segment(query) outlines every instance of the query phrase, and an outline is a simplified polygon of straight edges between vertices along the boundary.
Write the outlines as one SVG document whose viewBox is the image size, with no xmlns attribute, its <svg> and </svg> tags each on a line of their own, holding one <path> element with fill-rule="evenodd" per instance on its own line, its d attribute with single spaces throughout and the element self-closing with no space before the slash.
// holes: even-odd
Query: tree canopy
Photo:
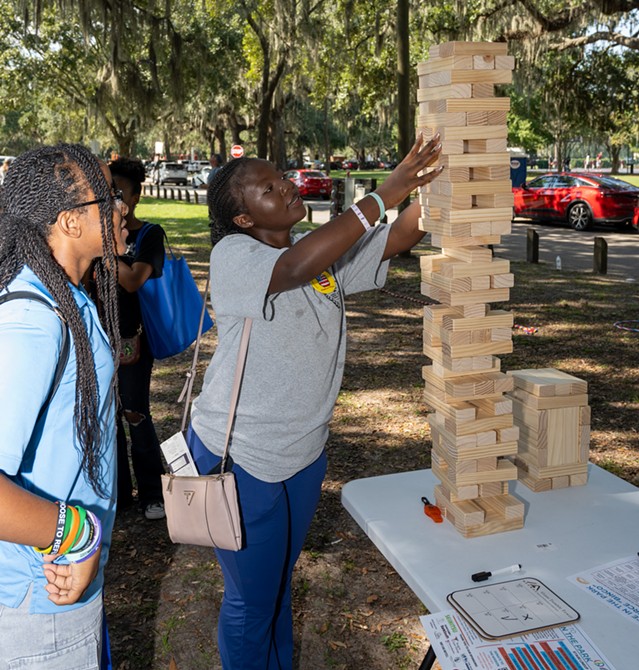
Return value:
<svg viewBox="0 0 639 670">
<path fill-rule="evenodd" d="M 283 168 L 289 159 L 301 160 L 305 154 L 327 160 L 333 155 L 393 158 L 397 152 L 399 99 L 397 91 L 398 33 L 409 40 L 411 114 L 414 107 L 417 63 L 426 59 L 430 44 L 451 40 L 507 40 L 518 61 L 515 81 L 509 92 L 513 102 L 509 121 L 511 142 L 532 152 L 553 143 L 562 154 L 577 140 L 605 145 L 614 163 L 624 145 L 636 143 L 638 29 L 636 0 L 411 0 L 408 28 L 398 23 L 398 0 L 201 0 L 136 0 L 127 3 L 102 0 L 0 0 L 0 92 L 2 121 L 0 140 L 4 153 L 17 152 L 35 143 L 64 140 L 99 143 L 101 152 L 151 157 L 155 141 L 162 140 L 167 154 L 227 152 L 228 142 L 244 144 L 247 152 L 270 158 Z"/>
</svg>

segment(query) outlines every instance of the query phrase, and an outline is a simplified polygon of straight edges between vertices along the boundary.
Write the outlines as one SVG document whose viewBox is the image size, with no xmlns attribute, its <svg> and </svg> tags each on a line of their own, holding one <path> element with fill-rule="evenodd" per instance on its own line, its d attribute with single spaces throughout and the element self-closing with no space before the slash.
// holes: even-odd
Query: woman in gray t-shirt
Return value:
<svg viewBox="0 0 639 670">
<path fill-rule="evenodd" d="M 218 347 L 206 373 L 201 394 L 194 402 L 188 440 L 202 474 L 220 462 L 238 349 L 244 318 L 254 319 L 230 448 L 237 484 L 244 531 L 244 547 L 239 551 L 215 550 L 226 581 L 217 637 L 224 670 L 236 668 L 292 668 L 293 646 L 290 582 L 292 573 L 318 502 L 326 465 L 325 447 L 329 424 L 342 379 L 345 353 L 345 295 L 384 286 L 389 258 L 416 245 L 425 233 L 418 228 L 419 202 L 407 207 L 392 225 L 372 227 L 371 223 L 440 173 L 443 168 L 421 173 L 439 157 L 441 146 L 438 135 L 426 144 L 419 138 L 405 159 L 377 190 L 328 223 L 306 235 L 291 237 L 291 228 L 305 217 L 305 208 L 296 186 L 265 160 L 239 158 L 222 167 L 207 188 L 214 246 L 211 256 L 211 297 L 218 328 Z"/>
</svg>

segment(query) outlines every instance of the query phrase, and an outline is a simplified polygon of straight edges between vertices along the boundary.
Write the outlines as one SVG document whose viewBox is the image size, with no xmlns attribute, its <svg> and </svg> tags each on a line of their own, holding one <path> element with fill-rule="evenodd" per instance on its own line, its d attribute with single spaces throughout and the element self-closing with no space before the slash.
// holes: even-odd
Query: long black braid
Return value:
<svg viewBox="0 0 639 670">
<path fill-rule="evenodd" d="M 98 296 L 104 308 L 103 323 L 110 340 L 116 372 L 119 359 L 117 284 L 117 258 L 113 224 L 113 205 L 111 190 L 97 160 L 88 149 L 80 145 L 61 144 L 53 147 L 41 147 L 26 152 L 15 159 L 5 179 L 0 205 L 0 290 L 5 289 L 26 264 L 38 276 L 57 304 L 71 331 L 76 353 L 76 381 L 74 415 L 75 429 L 80 444 L 82 468 L 96 493 L 104 497 L 107 493 L 102 479 L 101 456 L 105 447 L 99 419 L 99 393 L 93 354 L 88 334 L 69 285 L 69 277 L 53 256 L 48 240 L 52 225 L 61 211 L 87 200 L 104 199 L 99 205 L 103 252 L 103 257 L 96 262 L 95 271 Z M 115 392 L 116 374 L 107 392 Z"/>
<path fill-rule="evenodd" d="M 207 199 L 209 214 L 209 225 L 211 229 L 211 241 L 214 245 L 227 235 L 246 232 L 233 222 L 233 217 L 246 212 L 241 179 L 249 166 L 258 159 L 242 157 L 231 161 L 218 170 L 207 189 Z"/>
</svg>

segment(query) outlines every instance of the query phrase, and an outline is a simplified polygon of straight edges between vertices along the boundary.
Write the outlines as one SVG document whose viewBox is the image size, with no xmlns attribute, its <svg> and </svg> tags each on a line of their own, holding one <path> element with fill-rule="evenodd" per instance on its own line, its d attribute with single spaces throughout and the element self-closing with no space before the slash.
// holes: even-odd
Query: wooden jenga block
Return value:
<svg viewBox="0 0 639 670">
<path fill-rule="evenodd" d="M 575 395 L 582 395 L 587 393 L 587 382 L 559 370 L 551 368 L 541 368 L 539 369 L 530 369 L 514 370 L 507 373 L 514 377 L 515 388 L 519 388 L 532 394 L 538 396 Z"/>
<path fill-rule="evenodd" d="M 445 358 L 450 360 L 456 367 L 444 367 L 443 362 L 433 361 L 432 365 L 434 373 L 443 378 L 448 378 L 465 375 L 471 372 L 495 372 L 500 370 L 501 360 L 495 356 L 479 356 L 457 359 L 451 359 L 447 355 Z M 442 351 L 442 359 L 444 357 Z"/>
<path fill-rule="evenodd" d="M 507 111 L 498 110 L 486 111 L 488 108 L 488 104 L 482 107 L 478 104 L 478 108 L 481 107 L 480 111 L 469 111 L 466 115 L 466 123 L 470 126 L 497 126 L 507 124 Z M 490 101 L 490 98 L 485 99 Z"/>
<path fill-rule="evenodd" d="M 497 126 L 462 126 L 458 127 L 450 126 L 443 126 L 435 128 L 427 127 L 427 124 L 421 124 L 418 118 L 417 124 L 418 128 L 423 125 L 421 129 L 424 134 L 426 139 L 430 140 L 439 131 L 442 142 L 447 141 L 457 141 L 461 140 L 467 142 L 471 141 L 482 142 L 494 140 L 506 140 L 508 132 L 507 125 Z M 439 179 L 431 183 L 435 185 Z"/>
<path fill-rule="evenodd" d="M 479 246 L 471 247 L 452 249 L 443 249 L 443 255 L 445 256 L 469 263 L 483 262 L 492 260 L 492 251 L 487 248 Z"/>
<path fill-rule="evenodd" d="M 510 99 L 507 97 L 495 97 L 491 98 L 455 98 L 435 100 L 424 102 L 419 104 L 419 114 L 463 113 L 474 112 L 508 112 L 510 109 Z M 448 124 L 442 124 L 443 127 Z"/>
<path fill-rule="evenodd" d="M 437 183 L 437 192 L 443 195 L 447 195 L 451 196 L 458 195 L 472 195 L 504 193 L 512 193 L 512 184 L 509 180 L 497 181 L 499 180 L 482 181 L 474 180 L 464 183 L 453 183 L 443 179 L 433 183 L 433 188 Z"/>
<path fill-rule="evenodd" d="M 454 98 L 469 98 L 473 97 L 472 84 L 461 83 L 463 84 L 453 84 L 428 88 L 421 88 L 417 90 L 417 100 L 419 103 L 428 102 L 434 100 Z"/>
<path fill-rule="evenodd" d="M 455 56 L 502 55 L 507 56 L 508 44 L 505 42 L 473 42 L 452 41 L 436 45 L 435 50 L 432 46 L 429 51 L 429 55 L 432 60 L 437 57 L 444 58 Z"/>
<path fill-rule="evenodd" d="M 440 209 L 458 209 L 467 210 L 473 207 L 473 195 L 458 195 L 454 196 L 446 195 L 441 195 L 438 193 L 429 193 L 426 197 L 426 202 L 420 194 L 420 204 Z M 441 215 L 437 220 L 433 219 L 429 222 L 423 223 L 424 229 L 428 230 L 441 221 Z"/>
<path fill-rule="evenodd" d="M 485 55 L 473 56 L 472 59 L 472 65 L 473 69 L 480 70 L 486 69 L 491 70 L 495 69 L 495 55 L 491 54 L 483 54 Z"/>
<path fill-rule="evenodd" d="M 495 275 L 508 273 L 510 269 L 510 263 L 508 260 L 494 259 L 482 262 L 470 263 L 463 261 L 457 262 L 441 253 L 442 261 L 437 270 L 444 276 L 453 278 L 486 275 Z M 465 329 L 474 327 L 459 323 L 457 328 L 451 329 Z M 495 326 L 503 325 L 495 322 Z M 509 314 L 505 312 L 501 314 Z"/>
<path fill-rule="evenodd" d="M 479 498 L 499 496 L 505 495 L 509 493 L 509 482 L 507 481 L 505 482 L 493 482 L 481 484 L 479 486 Z"/>
<path fill-rule="evenodd" d="M 456 237 L 433 234 L 431 237 L 431 246 L 439 248 L 443 250 L 457 248 L 479 245 L 497 245 L 501 243 L 501 237 L 499 234 L 493 235 L 485 235 L 476 237 L 472 236 L 464 237 Z M 425 231 L 425 228 L 419 228 Z"/>
<path fill-rule="evenodd" d="M 495 398 L 490 398 L 474 399 L 470 402 L 481 411 L 482 414 L 488 416 L 497 416 L 505 414 L 512 414 L 512 400 L 506 396 Z M 517 435 L 512 439 L 517 440 Z"/>
<path fill-rule="evenodd" d="M 417 73 L 419 77 L 437 72 L 452 70 L 472 69 L 474 65 L 473 56 L 469 55 L 463 56 L 453 56 L 445 58 L 432 59 L 428 61 L 417 64 Z"/>
<path fill-rule="evenodd" d="M 464 140 L 463 147 L 463 153 L 486 153 L 507 152 L 507 141 L 504 137 L 497 139 L 474 139 Z M 481 128 L 484 126 L 475 126 L 472 128 Z"/>
<path fill-rule="evenodd" d="M 570 486 L 578 486 L 587 484 L 588 477 L 586 472 L 586 474 L 581 474 L 577 475 L 577 474 L 570 475 Z"/>
<path fill-rule="evenodd" d="M 499 208 L 512 207 L 514 203 L 514 197 L 512 193 L 500 193 L 491 195 L 485 194 L 473 196 L 472 203 L 474 207 L 489 208 Z"/>
<path fill-rule="evenodd" d="M 464 112 L 452 112 L 430 113 L 420 111 L 417 121 L 417 126 L 424 128 L 436 128 L 442 126 L 465 126 L 467 122 L 467 114 Z"/>
<path fill-rule="evenodd" d="M 462 167 L 476 168 L 481 167 L 490 167 L 502 165 L 505 161 L 509 160 L 509 154 L 506 152 L 499 152 L 495 153 L 451 155 L 447 156 L 440 156 L 439 164 L 444 166 L 445 168 Z"/>
<path fill-rule="evenodd" d="M 492 98 L 495 94 L 494 88 L 494 84 L 490 83 L 473 83 L 471 89 L 471 96 L 474 98 Z M 506 73 L 504 71 L 504 75 L 509 77 L 512 81 L 512 76 L 510 72 Z"/>
<path fill-rule="evenodd" d="M 526 392 L 519 388 L 513 389 L 513 397 L 519 399 L 529 407 L 536 410 L 555 409 L 569 407 L 575 407 L 587 405 L 588 401 L 588 395 L 552 396 L 537 396 Z"/>
<path fill-rule="evenodd" d="M 512 71 L 504 69 L 453 69 L 443 70 L 422 75 L 419 78 L 419 87 L 434 88 L 444 86 L 459 84 L 472 84 L 475 86 L 483 84 L 493 85 L 494 84 L 507 84 L 512 82 Z M 474 95 L 471 97 L 489 97 L 493 94 L 491 87 L 491 94 L 479 96 Z"/>
<path fill-rule="evenodd" d="M 510 175 L 510 168 L 507 164 L 506 166 L 481 167 L 473 168 L 469 168 L 469 178 L 475 180 L 501 180 L 508 179 Z"/>
</svg>

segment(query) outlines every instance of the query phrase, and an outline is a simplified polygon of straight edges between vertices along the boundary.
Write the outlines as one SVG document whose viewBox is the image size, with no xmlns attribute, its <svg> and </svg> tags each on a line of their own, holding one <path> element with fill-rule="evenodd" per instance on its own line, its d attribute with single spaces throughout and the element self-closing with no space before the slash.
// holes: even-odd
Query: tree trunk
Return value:
<svg viewBox="0 0 639 670">
<path fill-rule="evenodd" d="M 410 86 L 409 26 L 409 0 L 397 0 L 397 32 L 396 36 L 397 48 L 398 121 L 398 163 L 410 152 L 411 140 Z M 410 195 L 397 207 L 400 213 L 410 205 Z M 400 255 L 404 256 L 410 256 L 412 252 L 408 250 Z"/>
<path fill-rule="evenodd" d="M 400 161 L 410 152 L 412 135 L 411 128 L 410 95 L 410 68 L 409 45 L 409 0 L 397 0 L 397 32 L 396 36 L 397 46 L 398 119 L 398 160 Z M 410 204 L 410 199 L 408 196 L 399 206 L 400 212 Z"/>
<path fill-rule="evenodd" d="M 215 128 L 214 133 L 217 140 L 220 154 L 222 158 L 222 163 L 225 163 L 227 159 L 227 152 L 226 139 L 224 129 L 219 123 Z"/>
</svg>

